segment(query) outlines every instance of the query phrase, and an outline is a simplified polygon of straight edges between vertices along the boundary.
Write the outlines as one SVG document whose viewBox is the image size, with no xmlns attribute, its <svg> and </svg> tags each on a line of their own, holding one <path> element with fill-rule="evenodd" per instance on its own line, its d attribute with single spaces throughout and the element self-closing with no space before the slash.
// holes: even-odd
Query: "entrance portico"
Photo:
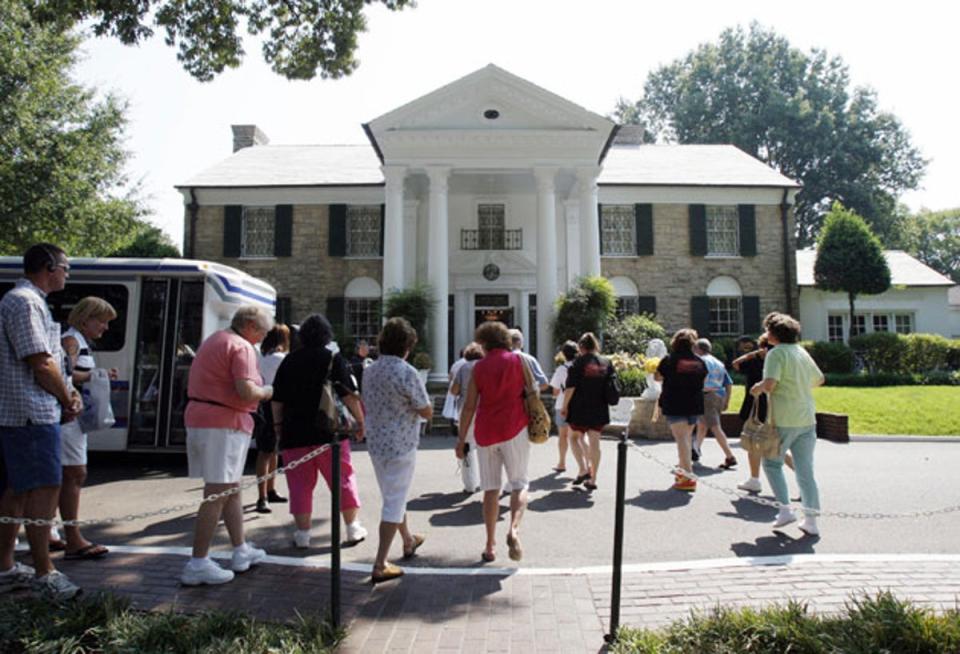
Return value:
<svg viewBox="0 0 960 654">
<path fill-rule="evenodd" d="M 436 304 L 429 332 L 434 381 L 446 380 L 450 352 L 471 340 L 476 310 L 486 308 L 510 313 L 531 342 L 534 331 L 538 357 L 545 368 L 551 368 L 554 302 L 575 276 L 601 272 L 597 207 L 599 164 L 615 123 L 491 65 L 370 122 L 365 129 L 381 161 L 386 184 L 384 219 L 383 293 L 421 281 L 430 284 Z M 505 296 L 509 306 L 485 306 L 492 295 Z M 450 325 L 450 296 L 454 323 Z"/>
</svg>

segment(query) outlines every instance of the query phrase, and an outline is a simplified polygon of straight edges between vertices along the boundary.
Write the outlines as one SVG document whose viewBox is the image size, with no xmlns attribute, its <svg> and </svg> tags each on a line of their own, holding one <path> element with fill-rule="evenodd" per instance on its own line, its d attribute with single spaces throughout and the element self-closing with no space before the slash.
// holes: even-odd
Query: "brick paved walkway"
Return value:
<svg viewBox="0 0 960 654">
<path fill-rule="evenodd" d="M 603 652 L 603 635 L 610 618 L 610 573 L 523 569 L 502 574 L 410 574 L 399 580 L 373 587 L 364 573 L 343 571 L 342 617 L 350 632 L 340 652 L 383 652 Z M 621 624 L 639 627 L 655 627 L 717 605 L 760 607 L 793 599 L 807 602 L 815 612 L 839 611 L 852 595 L 890 589 L 898 596 L 937 610 L 960 607 L 960 556 L 891 556 L 865 557 L 817 556 L 770 559 L 774 565 L 760 565 L 755 561 L 711 561 L 627 567 L 622 588 Z M 172 554 L 115 552 L 99 562 L 56 561 L 58 566 L 88 592 L 109 590 L 130 598 L 137 607 L 150 610 L 173 609 L 185 612 L 229 608 L 272 621 L 289 620 L 297 614 L 326 613 L 330 594 L 328 569 L 293 565 L 288 558 L 260 566 L 223 587 L 182 588 L 176 580 L 186 558 Z"/>
</svg>

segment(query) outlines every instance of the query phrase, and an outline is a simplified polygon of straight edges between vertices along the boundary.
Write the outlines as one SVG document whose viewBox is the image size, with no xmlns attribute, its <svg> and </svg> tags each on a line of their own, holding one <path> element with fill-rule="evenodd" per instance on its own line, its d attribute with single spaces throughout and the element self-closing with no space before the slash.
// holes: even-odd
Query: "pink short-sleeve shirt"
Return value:
<svg viewBox="0 0 960 654">
<path fill-rule="evenodd" d="M 238 394 L 235 387 L 235 380 L 245 379 L 261 385 L 262 379 L 259 369 L 257 352 L 250 343 L 231 330 L 222 330 L 213 334 L 202 343 L 191 366 L 188 383 L 188 396 L 190 400 L 184 415 L 185 426 L 193 428 L 218 428 L 238 430 L 253 433 L 254 423 L 250 413 L 257 410 L 258 402 L 245 403 Z"/>
</svg>

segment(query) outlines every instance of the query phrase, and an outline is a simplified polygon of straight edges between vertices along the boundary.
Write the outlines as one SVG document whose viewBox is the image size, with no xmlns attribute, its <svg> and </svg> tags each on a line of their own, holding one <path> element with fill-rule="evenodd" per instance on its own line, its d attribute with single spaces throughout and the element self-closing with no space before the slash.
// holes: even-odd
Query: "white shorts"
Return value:
<svg viewBox="0 0 960 654">
<path fill-rule="evenodd" d="M 402 523 L 404 518 L 409 489 L 412 482 L 415 466 L 417 450 L 413 449 L 405 454 L 395 457 L 381 459 L 375 456 L 370 457 L 382 497 L 381 521 L 391 523 Z"/>
<path fill-rule="evenodd" d="M 524 427 L 515 437 L 509 440 L 488 446 L 477 446 L 481 487 L 485 491 L 500 490 L 501 488 L 517 491 L 526 489 L 529 484 L 527 474 L 530 446 L 527 427 Z M 505 487 L 501 481 L 501 467 L 506 470 L 507 482 Z"/>
<path fill-rule="evenodd" d="M 191 428 L 187 427 L 187 439 L 188 473 L 190 478 L 202 478 L 206 484 L 231 484 L 239 482 L 243 474 L 247 453 L 251 443 L 251 434 L 242 431 L 220 428 Z"/>
<path fill-rule="evenodd" d="M 77 419 L 61 425 L 61 466 L 85 466 L 87 462 L 88 439 L 86 434 L 82 430 Z"/>
</svg>

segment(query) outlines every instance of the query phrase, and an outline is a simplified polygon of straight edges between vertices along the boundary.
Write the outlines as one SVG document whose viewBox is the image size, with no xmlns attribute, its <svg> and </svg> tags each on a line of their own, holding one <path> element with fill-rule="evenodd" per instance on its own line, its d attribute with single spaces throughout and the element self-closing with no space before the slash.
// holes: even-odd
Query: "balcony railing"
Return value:
<svg viewBox="0 0 960 654">
<path fill-rule="evenodd" d="M 506 230 L 495 230 L 461 229 L 461 250 L 521 250 L 523 246 L 522 241 L 522 229 Z"/>
</svg>

